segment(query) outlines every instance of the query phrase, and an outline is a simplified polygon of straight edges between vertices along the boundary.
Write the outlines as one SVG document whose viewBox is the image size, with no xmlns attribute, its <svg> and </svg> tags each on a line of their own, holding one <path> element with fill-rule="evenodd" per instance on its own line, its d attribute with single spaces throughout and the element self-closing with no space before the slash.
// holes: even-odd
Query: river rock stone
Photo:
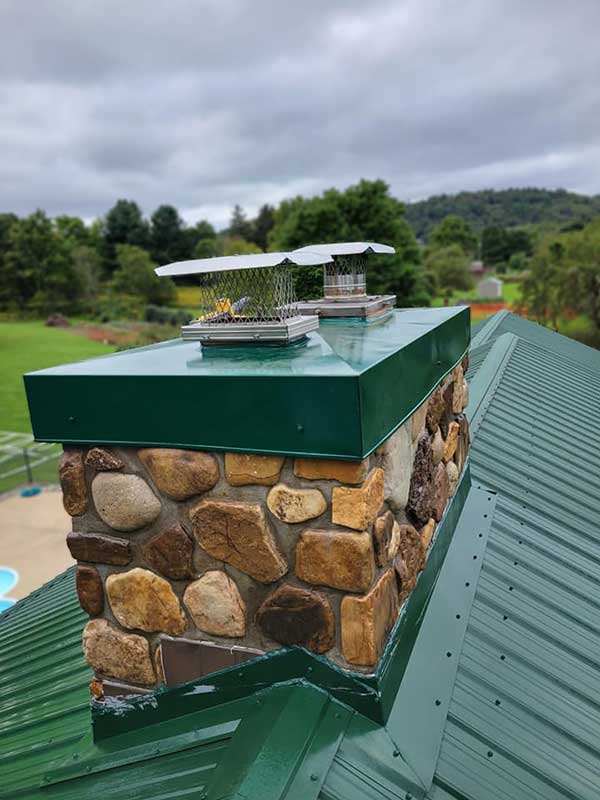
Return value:
<svg viewBox="0 0 600 800">
<path fill-rule="evenodd" d="M 452 411 L 454 414 L 458 414 L 462 412 L 464 407 L 464 377 L 462 368 L 460 365 L 455 369 L 454 376 L 452 402 Z"/>
<path fill-rule="evenodd" d="M 441 387 L 438 387 L 430 397 L 427 409 L 426 424 L 428 429 L 431 434 L 435 434 L 439 429 L 439 423 L 445 411 L 445 403 Z"/>
<path fill-rule="evenodd" d="M 375 518 L 384 501 L 384 471 L 380 468 L 374 468 L 360 488 L 352 488 L 337 486 L 332 489 L 332 523 L 362 531 L 367 529 Z"/>
<path fill-rule="evenodd" d="M 143 547 L 143 555 L 146 562 L 149 567 L 167 577 L 175 580 L 179 580 L 193 577 L 194 573 L 193 566 L 193 542 L 180 524 L 175 523 L 150 539 Z"/>
<path fill-rule="evenodd" d="M 215 486 L 219 478 L 219 468 L 216 458 L 211 454 L 198 451 L 168 448 L 144 448 L 137 451 L 142 463 L 148 470 L 156 487 L 170 498 L 181 501 L 209 490 Z"/>
<path fill-rule="evenodd" d="M 466 374 L 469 368 L 469 355 L 467 352 L 463 358 L 461 364 L 463 371 L 464 374 Z"/>
<path fill-rule="evenodd" d="M 396 582 L 393 569 L 388 569 L 381 577 L 369 593 L 363 596 L 346 595 L 341 601 L 341 630 L 342 652 L 347 663 L 364 666 L 374 666 L 381 655 L 387 637 L 397 618 L 399 606 Z"/>
<path fill-rule="evenodd" d="M 464 378 L 463 385 L 463 411 L 468 406 L 469 402 L 469 387 L 468 382 Z"/>
<path fill-rule="evenodd" d="M 269 491 L 267 499 L 268 508 L 281 521 L 289 523 L 297 523 L 318 517 L 327 509 L 327 502 L 322 492 L 317 489 L 295 489 L 280 482 Z"/>
<path fill-rule="evenodd" d="M 438 425 L 438 429 L 431 439 L 433 462 L 436 467 L 443 459 L 444 455 L 444 450 L 445 444 L 439 427 Z"/>
<path fill-rule="evenodd" d="M 62 455 L 59 468 L 59 477 L 63 494 L 63 504 L 67 513 L 72 516 L 78 516 L 84 513 L 87 507 L 87 490 L 85 480 L 85 473 L 83 457 L 81 450 L 73 448 L 66 448 Z"/>
<path fill-rule="evenodd" d="M 164 667 L 162 657 L 162 646 L 163 645 L 159 644 L 156 649 L 154 654 L 155 668 L 157 678 L 159 683 L 166 685 L 166 680 L 164 671 Z"/>
<path fill-rule="evenodd" d="M 449 426 L 444 449 L 444 461 L 449 462 L 453 457 L 457 448 L 459 428 L 459 423 L 452 421 Z"/>
<path fill-rule="evenodd" d="M 230 452 L 225 454 L 225 472 L 227 480 L 231 486 L 256 485 L 275 485 L 279 480 L 284 461 L 284 457 L 273 455 L 261 455 Z"/>
<path fill-rule="evenodd" d="M 123 566 L 128 564 L 131 560 L 131 547 L 128 540 L 96 533 L 86 533 L 70 532 L 67 536 L 67 545 L 73 558 L 79 561 Z"/>
<path fill-rule="evenodd" d="M 418 441 L 412 471 L 408 500 L 406 508 L 407 512 L 416 519 L 419 523 L 423 524 L 432 516 L 434 497 L 434 469 L 432 449 L 430 439 L 427 433 L 423 433 Z"/>
<path fill-rule="evenodd" d="M 207 572 L 188 586 L 185 591 L 183 601 L 197 628 L 204 632 L 218 636 L 233 637 L 244 636 L 246 631 L 246 608 L 235 582 L 224 572 L 220 570 L 213 570 Z"/>
<path fill-rule="evenodd" d="M 361 461 L 344 461 L 333 459 L 305 458 L 296 458 L 294 464 L 294 473 L 296 477 L 311 480 L 335 480 L 347 484 L 358 484 L 363 482 L 368 472 L 369 458 Z"/>
<path fill-rule="evenodd" d="M 384 471 L 384 499 L 392 509 L 398 512 L 403 511 L 406 506 L 408 499 L 413 458 L 413 443 L 411 433 L 411 425 L 410 421 L 402 426 L 386 440 L 381 449 L 382 458 L 381 465 Z"/>
<path fill-rule="evenodd" d="M 407 599 L 415 585 L 415 579 L 410 577 L 407 566 L 400 554 L 398 554 L 394 560 L 393 565 L 397 583 L 397 587 L 399 595 L 399 603 L 400 605 Z"/>
<path fill-rule="evenodd" d="M 256 614 L 256 622 L 265 635 L 281 644 L 302 646 L 316 653 L 324 653 L 331 649 L 335 642 L 335 625 L 333 612 L 327 599 L 319 593 L 283 584 L 265 599 Z"/>
<path fill-rule="evenodd" d="M 108 471 L 123 469 L 124 464 L 123 460 L 110 451 L 99 447 L 93 447 L 88 452 L 85 459 L 85 464 L 90 467 L 98 471 Z"/>
<path fill-rule="evenodd" d="M 442 517 L 449 498 L 449 481 L 447 471 L 444 464 L 440 463 L 436 468 L 434 480 L 435 493 L 433 515 L 435 521 L 439 522 Z"/>
<path fill-rule="evenodd" d="M 426 561 L 426 550 L 423 545 L 420 535 L 412 525 L 403 523 L 400 527 L 400 538 L 398 552 L 404 561 L 408 570 L 409 577 L 413 582 L 413 587 L 420 571 L 424 568 Z"/>
<path fill-rule="evenodd" d="M 420 533 L 422 543 L 425 550 L 427 550 L 432 540 L 436 525 L 435 519 L 431 518 L 426 525 L 421 528 Z"/>
<path fill-rule="evenodd" d="M 391 511 L 388 511 L 375 520 L 373 536 L 376 560 L 379 567 L 383 567 L 393 560 L 397 552 L 399 543 L 399 527 Z"/>
<path fill-rule="evenodd" d="M 261 504 L 212 500 L 205 499 L 199 502 L 190 512 L 194 535 L 201 547 L 210 555 L 217 559 L 228 563 L 263 583 L 270 583 L 282 577 L 288 570 L 287 563 L 279 551 L 271 528 Z"/>
<path fill-rule="evenodd" d="M 296 574 L 300 579 L 312 584 L 330 586 L 334 588 L 358 592 L 365 591 L 371 586 L 374 576 L 373 549 L 370 535 L 365 532 L 360 533 L 344 531 L 314 530 L 306 530 L 301 534 L 296 547 Z"/>
<path fill-rule="evenodd" d="M 469 428 L 467 416 L 463 414 L 456 418 L 459 426 L 456 450 L 454 458 L 458 469 L 459 474 L 461 473 L 468 454 L 469 446 Z"/>
<path fill-rule="evenodd" d="M 113 574 L 106 579 L 106 590 L 112 610 L 116 618 L 123 627 L 131 629 L 138 629 L 148 632 L 156 632 L 160 631 L 174 635 L 182 633 L 187 625 L 177 597 L 168 581 L 143 568 L 135 568 L 126 572 Z"/>
<path fill-rule="evenodd" d="M 446 468 L 448 476 L 449 482 L 449 497 L 452 497 L 454 495 L 459 478 L 459 472 L 456 464 L 452 460 L 446 464 Z"/>
<path fill-rule="evenodd" d="M 103 521 L 108 525 L 118 531 L 133 531 L 153 522 L 161 512 L 161 502 L 152 491 L 144 479 L 136 475 L 110 472 L 100 472 L 94 478 L 92 484 L 92 493 L 97 512 Z"/>
<path fill-rule="evenodd" d="M 87 566 L 78 566 L 76 570 L 76 587 L 80 604 L 83 610 L 90 616 L 97 616 L 102 613 L 104 606 L 104 594 L 102 581 L 98 570 L 93 567 Z"/>
<path fill-rule="evenodd" d="M 413 414 L 410 419 L 411 429 L 411 435 L 413 443 L 417 441 L 425 426 L 429 401 L 427 399 Z"/>
<path fill-rule="evenodd" d="M 86 660 L 93 669 L 110 677 L 122 680 L 151 686 L 155 681 L 155 676 L 150 655 L 148 642 L 143 636 L 125 633 L 112 626 L 105 619 L 95 619 L 88 622 L 83 633 L 83 649 Z"/>
</svg>

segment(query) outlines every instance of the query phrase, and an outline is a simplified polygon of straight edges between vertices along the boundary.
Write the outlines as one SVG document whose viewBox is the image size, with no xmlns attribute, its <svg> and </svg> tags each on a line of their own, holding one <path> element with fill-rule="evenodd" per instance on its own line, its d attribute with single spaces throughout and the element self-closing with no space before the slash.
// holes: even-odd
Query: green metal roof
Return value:
<svg viewBox="0 0 600 800">
<path fill-rule="evenodd" d="M 491 531 L 465 640 L 431 795 L 436 800 L 459 796 L 481 800 L 495 798 L 555 800 L 559 798 L 598 798 L 600 783 L 600 378 L 600 353 L 506 312 L 499 313 L 473 339 L 470 416 L 475 439 L 470 454 L 474 479 L 499 493 Z M 482 362 L 479 357 L 482 349 L 488 353 Z"/>
<path fill-rule="evenodd" d="M 470 343 L 469 307 L 398 310 L 377 321 L 326 320 L 301 343 L 285 347 L 277 346 L 207 347 L 180 339 L 27 374 L 25 384 L 35 439 L 75 444 L 106 443 L 139 446 L 167 446 L 354 459 L 361 459 L 372 453 L 426 398 L 433 389 L 462 358 Z"/>
<path fill-rule="evenodd" d="M 468 411 L 474 434 L 470 463 L 476 486 L 469 494 L 386 726 L 378 725 L 307 682 L 291 682 L 209 710 L 193 712 L 92 744 L 87 696 L 89 672 L 79 653 L 84 616 L 77 607 L 71 570 L 0 616 L 0 797 L 113 798 L 265 798 L 352 800 L 428 797 L 434 800 L 563 800 L 598 798 L 600 769 L 600 354 L 504 312 L 480 328 L 471 355 L 471 399 Z"/>
</svg>

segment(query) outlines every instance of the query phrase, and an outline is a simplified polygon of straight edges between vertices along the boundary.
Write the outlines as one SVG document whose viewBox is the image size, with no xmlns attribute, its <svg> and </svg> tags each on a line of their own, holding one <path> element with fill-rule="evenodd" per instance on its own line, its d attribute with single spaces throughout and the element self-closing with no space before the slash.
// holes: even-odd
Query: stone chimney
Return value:
<svg viewBox="0 0 600 800">
<path fill-rule="evenodd" d="M 83 634 L 83 654 L 95 673 L 93 696 L 141 692 L 201 677 L 288 648 L 304 648 L 337 668 L 359 675 L 375 673 L 387 643 L 418 582 L 464 470 L 468 451 L 466 355 L 469 339 L 469 308 L 397 311 L 377 323 L 325 322 L 301 344 L 284 348 L 204 348 L 196 342 L 175 341 L 26 375 L 26 385 L 36 439 L 64 443 L 60 472 L 65 507 L 74 522 L 67 543 L 77 563 L 76 581 L 80 604 L 90 617 Z"/>
</svg>

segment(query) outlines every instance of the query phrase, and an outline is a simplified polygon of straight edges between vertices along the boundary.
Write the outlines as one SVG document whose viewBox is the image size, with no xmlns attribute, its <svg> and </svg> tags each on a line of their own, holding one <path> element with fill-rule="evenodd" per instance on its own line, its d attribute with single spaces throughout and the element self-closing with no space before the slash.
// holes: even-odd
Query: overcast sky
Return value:
<svg viewBox="0 0 600 800">
<path fill-rule="evenodd" d="M 70 213 L 90 218 L 103 214 L 120 196 L 137 200 L 147 214 L 163 202 L 175 204 L 189 222 L 204 217 L 220 227 L 226 223 L 236 201 L 252 213 L 263 203 L 348 185 L 363 177 L 386 179 L 397 197 L 408 200 L 465 189 L 532 185 L 600 194 L 600 0 L 355 0 L 144 0 L 0 0 L 0 210 L 26 214 L 40 206 L 51 214 Z"/>
</svg>

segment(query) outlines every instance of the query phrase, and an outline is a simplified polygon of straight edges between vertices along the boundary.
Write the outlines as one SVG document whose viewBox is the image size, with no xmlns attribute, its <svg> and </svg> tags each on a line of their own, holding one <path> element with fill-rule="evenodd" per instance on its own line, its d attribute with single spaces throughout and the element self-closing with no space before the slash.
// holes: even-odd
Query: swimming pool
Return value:
<svg viewBox="0 0 600 800">
<path fill-rule="evenodd" d="M 0 613 L 11 607 L 16 601 L 3 595 L 12 590 L 18 581 L 18 573 L 13 569 L 9 567 L 0 567 Z"/>
</svg>

